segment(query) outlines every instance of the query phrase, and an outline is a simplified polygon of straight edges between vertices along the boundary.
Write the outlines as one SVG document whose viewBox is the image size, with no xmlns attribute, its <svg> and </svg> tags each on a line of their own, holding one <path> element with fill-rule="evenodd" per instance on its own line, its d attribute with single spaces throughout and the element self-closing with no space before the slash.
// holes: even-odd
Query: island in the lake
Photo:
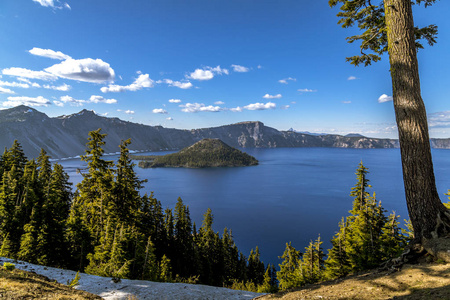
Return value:
<svg viewBox="0 0 450 300">
<path fill-rule="evenodd" d="M 226 144 L 219 139 L 203 139 L 192 145 L 183 149 L 176 153 L 160 156 L 155 155 L 151 156 L 132 156 L 133 159 L 140 160 L 138 166 L 142 168 L 175 167 L 195 168 L 216 167 L 232 167 L 257 165 L 258 161 L 252 156 Z"/>
</svg>

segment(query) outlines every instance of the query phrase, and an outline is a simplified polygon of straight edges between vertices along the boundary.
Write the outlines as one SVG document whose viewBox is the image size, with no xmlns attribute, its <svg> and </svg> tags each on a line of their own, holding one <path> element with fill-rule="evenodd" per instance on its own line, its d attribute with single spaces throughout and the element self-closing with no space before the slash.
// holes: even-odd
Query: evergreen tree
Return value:
<svg viewBox="0 0 450 300">
<path fill-rule="evenodd" d="M 323 242 L 321 241 L 320 234 L 318 238 L 313 244 L 312 240 L 307 248 L 306 246 L 302 261 L 302 271 L 301 273 L 303 278 L 303 282 L 308 283 L 315 283 L 320 281 L 323 279 L 324 267 L 324 256 L 323 250 L 321 246 Z"/>
<path fill-rule="evenodd" d="M 348 223 L 343 216 L 343 218 L 339 223 L 339 230 L 334 236 L 331 241 L 332 248 L 328 250 L 328 254 L 327 258 L 325 262 L 326 269 L 325 273 L 325 277 L 329 279 L 339 278 L 343 277 L 347 275 L 351 272 L 351 267 L 348 256 L 346 250 L 346 239 L 348 227 Z"/>
<path fill-rule="evenodd" d="M 257 285 L 263 284 L 265 269 L 264 263 L 260 261 L 260 256 L 259 249 L 256 245 L 255 251 L 251 250 L 248 260 L 248 279 Z"/>
<path fill-rule="evenodd" d="M 113 173 L 112 169 L 113 165 L 113 161 L 107 161 L 102 158 L 104 151 L 102 147 L 105 143 L 103 140 L 107 134 L 100 133 L 101 129 L 89 132 L 89 136 L 87 146 L 86 154 L 80 158 L 88 164 L 88 173 L 83 174 L 83 180 L 78 185 L 77 201 L 82 204 L 84 213 L 82 217 L 96 243 L 98 243 L 104 229 L 105 223 L 109 213 L 112 208 L 112 201 Z"/>
<path fill-rule="evenodd" d="M 286 243 L 286 248 L 283 254 L 280 258 L 284 261 L 279 265 L 280 269 L 277 273 L 277 279 L 281 290 L 286 290 L 291 288 L 300 286 L 304 283 L 303 278 L 301 272 L 301 260 L 302 254 L 294 248 L 291 244 Z"/>
<path fill-rule="evenodd" d="M 161 282 L 171 282 L 172 280 L 171 262 L 169 258 L 168 259 L 166 255 L 164 255 L 161 260 L 159 270 L 160 268 L 160 275 L 159 277 Z"/>
<path fill-rule="evenodd" d="M 192 232 L 192 225 L 189 212 L 189 208 L 184 205 L 181 198 L 179 198 L 175 207 L 174 221 L 175 219 L 174 230 L 174 246 L 176 253 L 176 257 L 172 261 L 173 271 L 174 273 L 186 278 L 195 274 L 194 267 L 194 257 L 195 259 Z"/>
<path fill-rule="evenodd" d="M 112 214 L 116 216 L 120 220 L 118 221 L 130 225 L 135 225 L 138 219 L 138 213 L 142 203 L 139 191 L 143 186 L 142 184 L 147 180 L 139 180 L 139 179 L 134 170 L 134 166 L 129 156 L 129 151 L 127 147 L 131 142 L 130 139 L 121 142 L 120 147 L 120 155 L 116 167 L 115 174 L 115 179 L 113 187 Z"/>
</svg>

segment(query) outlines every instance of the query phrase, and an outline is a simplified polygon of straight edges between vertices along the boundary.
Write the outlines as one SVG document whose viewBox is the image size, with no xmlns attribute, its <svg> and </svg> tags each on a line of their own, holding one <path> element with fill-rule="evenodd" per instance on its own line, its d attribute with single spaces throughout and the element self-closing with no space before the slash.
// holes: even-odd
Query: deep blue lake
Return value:
<svg viewBox="0 0 450 300">
<path fill-rule="evenodd" d="M 353 149 L 331 148 L 276 148 L 274 149 L 242 149 L 258 159 L 261 164 L 250 167 L 194 169 L 172 168 L 147 169 L 135 168 L 141 179 L 149 179 L 141 193 L 154 191 L 155 197 L 162 202 L 163 207 L 174 208 L 177 198 L 181 197 L 189 207 L 192 219 L 199 229 L 206 209 L 211 207 L 214 217 L 214 229 L 222 234 L 224 227 L 231 228 L 238 247 L 247 257 L 253 247 L 259 246 L 262 260 L 266 263 L 273 263 L 277 265 L 282 262 L 278 258 L 284 251 L 286 243 L 291 241 L 293 246 L 302 252 L 311 239 L 315 240 L 320 233 L 324 249 L 328 249 L 331 245 L 329 241 L 338 228 L 338 223 L 342 216 L 346 216 L 351 208 L 353 199 L 349 196 L 351 189 L 356 183 L 355 171 L 361 160 L 369 170 L 368 177 L 372 186 L 371 193 L 376 192 L 377 199 L 381 201 L 388 214 L 393 211 L 400 215 L 400 220 L 408 218 L 404 193 L 399 149 Z M 433 156 L 438 191 L 443 201 L 449 201 L 444 194 L 450 187 L 450 150 L 440 150 L 434 149 Z M 81 181 L 81 175 L 76 174 L 76 168 L 82 166 L 82 162 L 77 159 L 58 161 L 63 165 L 74 183 Z M 162 155 L 166 152 L 147 152 L 153 154 Z"/>
</svg>

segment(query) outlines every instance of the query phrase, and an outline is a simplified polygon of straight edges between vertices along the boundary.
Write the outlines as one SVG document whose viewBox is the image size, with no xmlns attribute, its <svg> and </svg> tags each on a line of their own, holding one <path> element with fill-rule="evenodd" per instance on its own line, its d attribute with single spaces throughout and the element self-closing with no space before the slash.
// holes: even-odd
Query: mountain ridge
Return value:
<svg viewBox="0 0 450 300">
<path fill-rule="evenodd" d="M 18 140 L 27 156 L 31 158 L 38 156 L 41 148 L 45 149 L 52 158 L 72 157 L 84 154 L 89 131 L 96 130 L 102 127 L 102 132 L 107 134 L 104 147 L 105 153 L 114 153 L 118 151 L 121 140 L 131 138 L 130 150 L 143 151 L 178 150 L 193 144 L 198 141 L 205 138 L 217 138 L 232 147 L 239 148 L 311 147 L 373 148 L 398 148 L 398 141 L 393 139 L 381 139 L 355 136 L 327 135 L 313 135 L 291 131 L 282 131 L 266 126 L 261 121 L 249 121 L 215 127 L 186 130 L 139 124 L 119 119 L 100 116 L 91 111 L 84 109 L 74 114 L 55 117 L 50 117 L 36 109 L 21 105 L 16 107 L 0 111 L 0 146 L 10 148 L 14 140 Z M 450 139 L 431 139 L 432 147 L 450 149 Z"/>
</svg>

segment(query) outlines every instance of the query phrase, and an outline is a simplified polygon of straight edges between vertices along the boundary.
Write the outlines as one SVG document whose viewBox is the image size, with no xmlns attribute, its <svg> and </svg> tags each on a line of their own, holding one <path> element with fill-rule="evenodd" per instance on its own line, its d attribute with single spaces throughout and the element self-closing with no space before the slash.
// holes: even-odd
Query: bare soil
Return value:
<svg viewBox="0 0 450 300">
<path fill-rule="evenodd" d="M 349 276 L 345 278 L 332 281 L 324 282 L 320 284 L 308 285 L 298 289 L 260 297 L 257 298 L 258 300 L 265 299 L 359 299 L 363 300 L 394 299 L 434 300 L 437 299 L 450 300 L 450 264 L 434 264 L 427 264 L 404 265 L 401 271 L 390 274 L 383 272 L 373 271 L 356 275 Z"/>
</svg>

